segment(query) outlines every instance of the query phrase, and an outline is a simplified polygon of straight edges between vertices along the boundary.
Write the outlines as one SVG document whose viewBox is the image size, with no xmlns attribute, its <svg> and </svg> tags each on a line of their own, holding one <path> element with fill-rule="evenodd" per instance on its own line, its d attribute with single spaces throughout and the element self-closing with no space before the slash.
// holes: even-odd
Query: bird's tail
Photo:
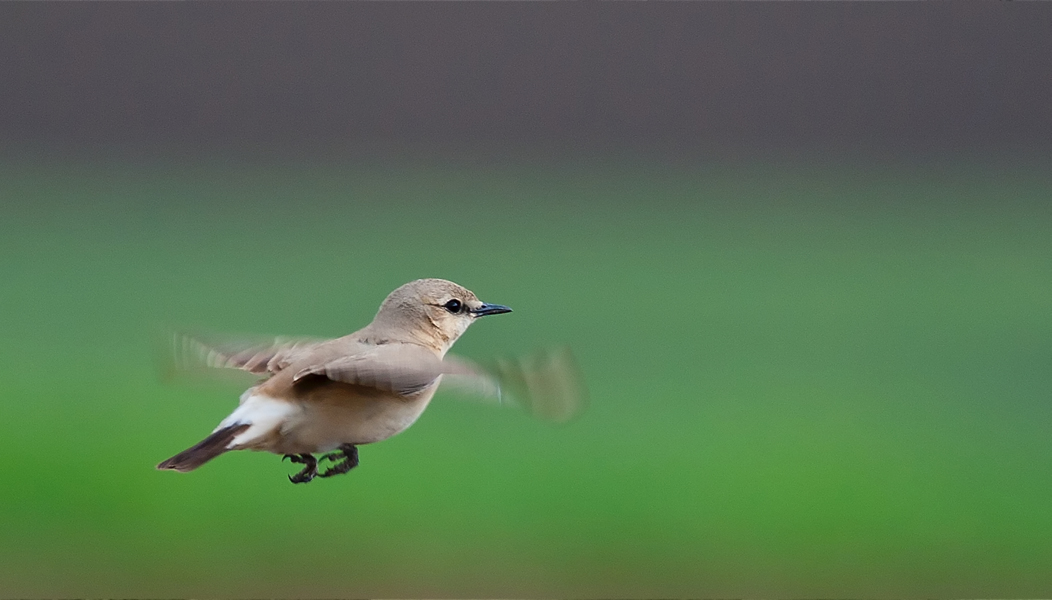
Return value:
<svg viewBox="0 0 1052 600">
<path fill-rule="evenodd" d="M 229 450 L 229 446 L 236 436 L 250 427 L 249 423 L 241 423 L 228 426 L 217 430 L 197 444 L 158 464 L 156 469 L 163 470 L 174 470 L 180 472 L 188 472 L 201 466 L 210 460 Z"/>
</svg>

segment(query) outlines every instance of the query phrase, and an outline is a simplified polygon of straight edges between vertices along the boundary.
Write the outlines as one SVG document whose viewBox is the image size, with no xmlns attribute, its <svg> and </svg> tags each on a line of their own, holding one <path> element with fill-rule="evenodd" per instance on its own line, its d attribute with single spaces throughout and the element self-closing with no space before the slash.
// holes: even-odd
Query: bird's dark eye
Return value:
<svg viewBox="0 0 1052 600">
<path fill-rule="evenodd" d="M 444 306 L 450 313 L 454 314 L 458 314 L 462 311 L 463 307 L 462 302 L 457 299 L 453 299 L 444 304 Z"/>
</svg>

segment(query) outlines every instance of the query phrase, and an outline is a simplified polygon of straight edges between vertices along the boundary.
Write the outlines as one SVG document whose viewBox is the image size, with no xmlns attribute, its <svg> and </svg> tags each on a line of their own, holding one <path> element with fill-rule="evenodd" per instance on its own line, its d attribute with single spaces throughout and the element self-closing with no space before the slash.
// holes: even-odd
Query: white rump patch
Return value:
<svg viewBox="0 0 1052 600">
<path fill-rule="evenodd" d="M 261 395 L 251 395 L 247 392 L 242 397 L 239 407 L 219 424 L 215 431 L 234 425 L 245 424 L 250 424 L 249 428 L 235 437 L 226 447 L 231 448 L 242 445 L 267 434 L 280 427 L 290 417 L 300 409 L 293 403 Z"/>
</svg>

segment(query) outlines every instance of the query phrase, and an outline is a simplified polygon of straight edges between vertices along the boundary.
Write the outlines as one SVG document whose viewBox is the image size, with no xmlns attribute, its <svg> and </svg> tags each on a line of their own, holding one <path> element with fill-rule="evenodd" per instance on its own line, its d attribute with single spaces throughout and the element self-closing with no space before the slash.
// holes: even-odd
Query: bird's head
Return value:
<svg viewBox="0 0 1052 600">
<path fill-rule="evenodd" d="M 377 333 L 396 339 L 424 344 L 444 354 L 477 318 L 488 315 L 511 312 L 510 308 L 500 305 L 484 303 L 471 291 L 453 282 L 440 279 L 421 279 L 407 283 L 393 291 L 383 302 L 370 327 Z"/>
</svg>

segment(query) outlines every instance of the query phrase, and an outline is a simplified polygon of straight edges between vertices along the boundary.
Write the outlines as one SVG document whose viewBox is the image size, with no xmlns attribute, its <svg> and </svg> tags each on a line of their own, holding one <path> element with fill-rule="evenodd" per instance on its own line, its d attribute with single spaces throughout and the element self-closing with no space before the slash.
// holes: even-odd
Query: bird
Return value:
<svg viewBox="0 0 1052 600">
<path fill-rule="evenodd" d="M 263 378 L 241 395 L 238 407 L 200 442 L 158 464 L 156 469 L 188 472 L 231 450 L 268 451 L 304 467 L 288 479 L 296 485 L 347 473 L 359 464 L 358 446 L 383 441 L 407 429 L 422 415 L 444 377 L 477 394 L 502 400 L 509 391 L 537 416 L 559 422 L 569 420 L 581 410 L 586 394 L 574 361 L 568 349 L 522 360 L 502 360 L 490 369 L 447 353 L 460 336 L 480 317 L 513 312 L 508 306 L 481 302 L 472 291 L 444 279 L 418 279 L 398 287 L 385 298 L 371 323 L 355 332 L 335 339 L 278 338 L 265 342 L 240 339 L 213 340 L 182 334 L 174 337 L 178 360 L 209 368 L 243 370 Z M 328 460 L 332 465 L 320 472 L 319 460 Z"/>
</svg>

